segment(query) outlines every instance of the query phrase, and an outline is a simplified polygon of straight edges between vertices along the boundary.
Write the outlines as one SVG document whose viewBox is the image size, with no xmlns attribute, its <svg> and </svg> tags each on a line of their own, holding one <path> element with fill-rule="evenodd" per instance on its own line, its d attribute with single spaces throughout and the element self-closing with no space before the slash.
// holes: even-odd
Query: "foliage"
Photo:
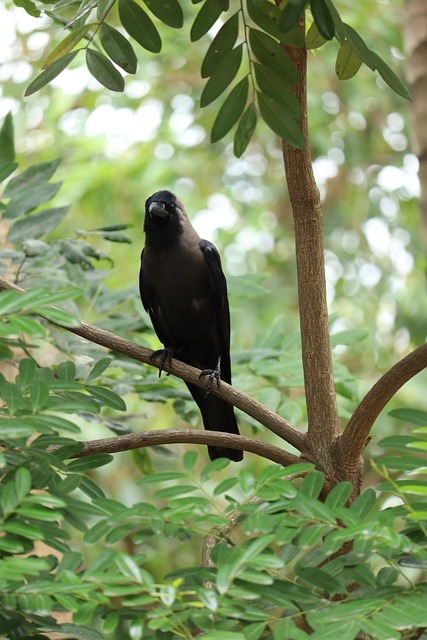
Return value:
<svg viewBox="0 0 427 640">
<path fill-rule="evenodd" d="M 130 507 L 106 497 L 100 486 L 84 473 L 111 461 L 108 455 L 70 460 L 83 446 L 72 437 L 80 431 L 77 424 L 59 414 L 98 413 L 103 403 L 123 410 L 119 396 L 93 382 L 108 363 L 95 364 L 86 383 L 76 381 L 73 362 L 37 369 L 33 358 L 22 359 L 14 382 L 0 381 L 2 402 L 0 431 L 4 449 L 1 455 L 0 629 L 12 639 L 37 633 L 61 632 L 70 637 L 88 640 L 102 637 L 157 638 L 193 637 L 194 631 L 211 640 L 226 638 L 304 638 L 308 633 L 297 626 L 303 611 L 316 637 L 338 632 L 350 640 L 362 630 L 376 640 L 402 637 L 400 632 L 427 625 L 425 602 L 427 584 L 410 578 L 406 566 L 421 572 L 427 568 L 427 525 L 425 467 L 422 459 L 411 455 L 399 469 L 409 469 L 417 480 L 392 480 L 385 470 L 386 483 L 378 489 L 401 497 L 402 504 L 378 510 L 374 491 L 368 488 L 349 508 L 346 504 L 352 489 L 350 483 L 339 483 L 323 502 L 318 499 L 324 478 L 316 471 L 305 476 L 299 489 L 284 477 L 284 470 L 276 464 L 265 467 L 257 479 L 247 468 L 218 482 L 211 480 L 228 462 L 219 459 L 196 472 L 197 454 L 189 451 L 183 458 L 183 471 L 152 473 L 140 481 L 156 485 L 153 501 L 138 502 Z M 174 572 L 158 584 L 144 565 L 148 555 L 141 550 L 155 538 L 173 538 L 177 546 L 194 533 L 219 536 L 212 553 L 213 568 L 197 567 Z M 100 542 L 103 548 L 89 564 L 70 544 L 70 531 L 82 532 L 85 548 Z M 425 452 L 425 426 L 415 438 L 397 438 L 387 446 Z M 14 292 L 2 307 L 3 322 L 14 318 L 13 300 L 24 299 L 23 316 L 39 309 Z M 238 513 L 239 539 L 227 526 L 226 514 Z M 55 613 L 73 612 L 73 623 L 56 624 Z M 303 464 L 288 468 L 285 474 L 302 474 L 312 466 Z M 126 539 L 142 551 L 130 555 L 121 549 Z M 332 557 L 344 544 L 356 540 L 344 556 Z M 355 582 L 359 586 L 348 595 L 347 588 Z M 48 556 L 41 553 L 40 542 L 47 546 Z M 325 592 L 336 597 L 336 601 L 325 600 Z M 14 334 L 15 328 L 11 321 L 5 325 Z"/>
<path fill-rule="evenodd" d="M 88 424 L 99 422 L 118 432 L 126 428 L 114 414 L 127 408 L 121 396 L 137 388 L 148 401 L 169 397 L 173 388 L 152 382 L 149 374 L 138 384 L 128 362 L 86 348 L 83 367 L 75 350 L 43 318 L 75 327 L 75 302 L 91 294 L 90 288 L 71 285 L 89 276 L 97 283 L 99 307 L 124 299 L 122 291 L 113 295 L 100 282 L 91 260 L 103 258 L 89 242 L 127 240 L 120 229 L 79 230 L 78 238 L 52 240 L 42 239 L 63 218 L 39 215 L 58 188 L 52 180 L 58 161 L 33 166 L 9 180 L 5 189 L 3 210 L 11 221 L 8 239 L 17 241 L 17 248 L 3 247 L 0 253 L 2 268 L 30 282 L 35 276 L 39 285 L 25 293 L 1 292 L 0 356 L 11 366 L 10 376 L 0 379 L 0 435 L 2 442 L 0 500 L 0 630 L 9 638 L 42 637 L 51 632 L 78 639 L 115 638 L 167 639 L 198 636 L 208 640 L 307 637 L 309 628 L 300 625 L 303 612 L 315 638 L 339 634 L 350 640 L 362 631 L 377 640 L 402 637 L 402 633 L 427 625 L 425 610 L 426 584 L 422 577 L 427 565 L 426 530 L 425 436 L 427 413 L 406 409 L 393 415 L 417 426 L 414 435 L 388 438 L 379 445 L 400 452 L 399 457 L 388 454 L 377 466 L 385 481 L 378 487 L 385 497 L 378 499 L 370 488 L 350 506 L 346 505 L 352 489 L 348 483 L 338 484 L 323 502 L 318 499 L 323 480 L 319 473 L 310 471 L 297 486 L 283 475 L 305 475 L 312 465 L 302 464 L 284 470 L 275 464 L 264 467 L 258 475 L 244 468 L 235 476 L 222 459 L 201 467 L 196 453 L 190 450 L 183 456 L 182 469 L 147 474 L 138 482 L 147 497 L 130 505 L 107 496 L 94 477 L 94 470 L 112 462 L 108 454 L 75 459 L 82 447 L 78 439 Z M 179 568 L 162 576 L 154 573 L 151 549 L 153 538 L 162 545 L 172 540 L 176 549 L 192 537 L 217 536 L 211 555 L 212 567 Z M 280 401 L 273 385 L 301 385 L 300 364 L 287 362 L 288 377 L 278 380 L 285 370 L 282 352 L 265 348 L 251 354 L 239 354 L 259 379 L 268 381 L 263 397 L 274 406 Z M 5 176 L 16 169 L 11 119 L 7 118 L 0 134 L 7 151 L 0 169 Z M 38 365 L 36 346 L 50 343 L 66 351 L 69 359 L 53 366 Z M 346 331 L 335 343 L 356 344 L 366 334 Z M 335 558 L 336 551 L 355 540 L 353 547 Z M 109 322 L 123 328 L 123 317 L 111 317 Z M 389 496 L 398 496 L 399 505 L 386 505 Z M 345 373 L 340 384 L 344 390 L 351 380 Z M 53 310 L 51 304 L 66 303 L 66 308 Z M 299 342 L 289 338 L 289 348 L 297 348 Z M 68 614 L 66 623 L 56 616 Z"/>
<path fill-rule="evenodd" d="M 426 513 L 425 456 L 425 413 L 407 409 L 392 413 L 385 423 L 389 434 L 403 418 L 404 435 L 389 436 L 379 443 L 373 484 L 380 497 L 368 490 L 350 507 L 345 506 L 350 487 L 339 484 L 325 503 L 318 500 L 320 477 L 313 473 L 291 484 L 276 465 L 239 472 L 203 464 L 189 451 L 179 465 L 164 448 L 152 457 L 165 472 L 143 476 L 137 499 L 133 476 L 122 491 L 116 489 L 132 465 L 113 466 L 110 457 L 69 459 L 81 446 L 76 440 L 99 436 L 101 428 L 123 434 L 135 424 L 166 426 L 171 403 L 181 417 L 195 423 L 194 409 L 182 387 L 114 354 L 108 357 L 97 348 L 56 329 L 36 314 L 73 326 L 76 317 L 96 316 L 104 327 L 122 334 L 143 331 L 143 339 L 151 340 L 134 286 L 111 291 L 105 281 L 112 264 L 110 246 L 124 250 L 114 276 L 122 288 L 130 253 L 123 194 L 137 214 L 141 211 L 141 173 L 144 191 L 153 182 L 194 177 L 193 208 L 205 206 L 205 193 L 217 188 L 208 158 L 193 147 L 190 163 L 178 141 L 161 130 L 178 161 L 159 162 L 156 144 L 141 144 L 144 162 L 133 162 L 134 150 L 98 173 L 89 160 L 98 153 L 97 142 L 74 151 L 72 135 L 64 145 L 65 178 L 80 209 L 73 212 L 73 233 L 66 207 L 43 208 L 58 192 L 59 184 L 51 182 L 58 166 L 49 144 L 36 154 L 46 159 L 17 176 L 11 121 L 8 117 L 0 135 L 0 177 L 8 181 L 1 213 L 7 212 L 8 236 L 0 251 L 0 270 L 30 290 L 26 297 L 0 293 L 0 355 L 6 377 L 0 384 L 2 437 L 6 448 L 1 452 L 0 631 L 10 638 L 60 632 L 74 638 L 156 638 L 203 637 L 209 640 L 307 637 L 299 616 L 304 613 L 316 639 L 334 635 L 352 638 L 361 630 L 375 638 L 400 638 L 425 625 Z M 312 113 L 315 155 L 339 149 L 347 157 L 336 182 L 348 186 L 350 206 L 335 183 L 331 187 L 326 229 L 330 229 L 328 257 L 339 299 L 331 319 L 336 346 L 359 346 L 346 352 L 356 371 L 360 346 L 366 344 L 365 376 L 396 353 L 366 310 L 407 287 L 397 283 L 398 267 L 383 254 L 372 254 L 363 233 L 356 249 L 351 242 L 364 219 L 367 197 L 353 177 L 361 171 L 369 191 L 370 214 L 385 222 L 396 243 L 405 225 L 390 213 L 390 206 L 408 213 L 411 192 L 403 188 L 388 192 L 374 167 L 396 153 L 379 109 L 369 111 L 367 134 L 344 124 L 357 104 L 350 92 L 335 118 L 320 107 L 318 83 L 312 89 L 316 108 Z M 207 101 L 219 90 L 230 91 L 213 124 L 211 139 L 220 141 L 235 125 L 234 150 L 240 156 L 251 138 L 246 161 L 232 161 L 227 144 L 209 152 L 214 159 L 221 153 L 221 191 L 232 192 L 234 174 L 241 179 L 240 193 L 259 192 L 266 180 L 259 149 L 267 149 L 270 172 L 274 172 L 275 147 L 261 122 L 273 100 L 293 109 L 287 95 L 273 93 L 272 78 L 285 64 L 271 70 L 261 47 L 286 37 L 271 31 L 273 23 L 255 11 L 272 4 L 247 2 L 226 22 L 229 30 L 204 52 Z M 246 265 L 268 264 L 269 281 L 249 267 L 243 275 L 230 278 L 232 303 L 245 322 L 235 323 L 252 341 L 238 339 L 233 360 L 242 373 L 234 380 L 273 409 L 302 426 L 304 422 L 299 338 L 289 318 L 296 298 L 290 268 L 278 278 L 275 266 L 290 263 L 291 245 L 280 225 L 268 228 L 277 248 L 269 255 L 246 251 Z M 64 62 L 73 67 L 85 53 L 90 72 L 112 88 L 122 87 L 119 68 L 132 75 L 141 61 L 140 52 L 118 22 L 135 3 L 121 2 L 121 14 L 111 2 L 99 2 L 106 15 L 81 14 L 56 52 L 52 45 L 44 64 L 59 75 Z M 308 38 L 314 48 L 331 35 L 331 15 L 340 47 L 335 70 L 342 81 L 355 73 L 364 57 L 396 91 L 400 85 L 348 26 L 338 23 L 330 1 L 317 1 Z M 142 38 L 148 51 L 155 51 L 160 42 L 140 11 L 152 22 L 163 43 L 170 43 L 170 28 L 182 26 L 177 2 L 160 15 L 163 3 L 148 2 L 133 17 L 146 27 Z M 218 535 L 211 569 L 171 562 L 192 537 L 198 542 L 207 533 Z M 274 216 L 268 211 L 274 188 L 269 186 L 266 203 L 242 198 L 243 231 L 257 231 Z M 237 23 L 245 28 L 241 67 L 225 87 L 216 73 L 215 46 L 228 62 L 242 43 L 232 35 Z M 334 371 L 344 418 L 360 394 L 356 378 L 338 361 Z M 417 292 L 396 318 L 396 327 L 409 328 L 413 337 L 425 334 L 424 314 L 413 312 L 419 289 L 413 276 L 407 290 Z M 185 9 L 185 22 L 193 21 L 192 35 L 199 36 L 221 3 L 207 1 Z M 61 106 L 86 118 L 98 97 L 94 93 Z M 383 275 L 377 289 L 364 288 L 361 272 L 365 265 L 378 267 Z M 55 4 L 55 24 L 73 20 L 75 5 Z M 166 122 L 171 113 L 162 73 L 154 93 L 164 104 Z M 355 548 L 332 560 L 330 554 L 357 535 Z M 133 460 L 144 474 L 150 471 L 150 458 L 140 452 Z M 33 15 L 47 4 L 19 2 Z M 254 338 L 250 314 L 265 321 Z M 353 324 L 343 325 L 343 305 L 349 305 Z M 390 111 L 399 109 L 384 92 L 380 101 Z M 238 527 L 231 531 L 225 516 L 238 515 Z M 153 411 L 149 402 L 164 402 L 165 411 Z M 152 81 L 151 68 L 144 60 L 141 72 Z M 175 91 L 190 91 L 180 75 Z M 374 139 L 366 159 L 361 143 Z M 48 304 L 60 302 L 61 310 L 53 313 Z M 211 127 L 204 114 L 196 122 Z M 261 145 L 254 129 L 265 135 Z M 118 183 L 119 198 L 110 197 Z M 286 295 L 286 325 L 282 317 Z M 413 215 L 412 236 L 418 227 Z"/>
<path fill-rule="evenodd" d="M 218 30 L 201 62 L 201 76 L 207 80 L 200 97 L 200 107 L 207 107 L 225 92 L 237 80 L 219 109 L 212 127 L 211 142 L 218 142 L 237 124 L 234 137 L 234 153 L 239 158 L 248 147 L 260 116 L 275 134 L 299 148 L 304 148 L 305 141 L 298 124 L 301 115 L 298 103 L 290 87 L 299 83 L 299 74 L 283 45 L 302 46 L 304 41 L 297 23 L 307 4 L 305 0 L 296 1 L 290 0 L 280 8 L 267 0 L 247 0 L 236 5 L 237 9 L 227 0 L 205 0 L 191 24 L 190 37 L 192 42 L 198 41 L 219 23 Z M 52 10 L 45 10 L 42 3 L 36 4 L 28 0 L 26 7 L 31 15 L 40 14 L 40 7 L 54 20 L 65 25 L 70 32 L 48 55 L 43 64 L 44 70 L 28 86 L 25 95 L 29 96 L 46 86 L 74 61 L 79 52 L 85 52 L 87 68 L 100 84 L 112 91 L 122 92 L 126 83 L 118 68 L 130 74 L 136 74 L 137 56 L 133 47 L 134 41 L 151 53 L 158 54 L 162 47 L 162 39 L 152 15 L 170 28 L 179 29 L 184 25 L 184 11 L 177 0 L 165 4 L 151 0 L 144 3 L 149 13 L 133 0 L 105 0 L 89 3 L 85 0 L 77 7 L 65 0 L 56 3 Z M 393 71 L 378 54 L 370 50 L 360 35 L 350 26 L 343 22 L 332 0 L 310 2 L 313 21 L 307 36 L 308 48 L 316 49 L 335 37 L 340 45 L 336 63 L 336 74 L 341 81 L 354 76 L 362 64 L 377 72 L 394 91 L 404 98 L 410 98 L 409 92 Z M 116 28 L 117 18 L 126 36 Z"/>
</svg>

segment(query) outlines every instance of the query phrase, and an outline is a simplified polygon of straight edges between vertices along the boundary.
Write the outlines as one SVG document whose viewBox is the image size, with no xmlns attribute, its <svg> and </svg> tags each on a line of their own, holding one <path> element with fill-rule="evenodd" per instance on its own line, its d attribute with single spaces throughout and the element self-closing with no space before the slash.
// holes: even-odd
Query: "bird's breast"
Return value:
<svg viewBox="0 0 427 640">
<path fill-rule="evenodd" d="M 209 323 L 208 318 L 213 317 L 213 302 L 210 296 L 208 274 L 204 258 L 198 247 L 188 247 L 184 245 L 180 245 L 160 254 L 144 251 L 144 271 L 149 274 L 150 286 L 155 294 L 156 304 L 165 324 L 179 325 L 184 332 L 201 331 Z"/>
</svg>

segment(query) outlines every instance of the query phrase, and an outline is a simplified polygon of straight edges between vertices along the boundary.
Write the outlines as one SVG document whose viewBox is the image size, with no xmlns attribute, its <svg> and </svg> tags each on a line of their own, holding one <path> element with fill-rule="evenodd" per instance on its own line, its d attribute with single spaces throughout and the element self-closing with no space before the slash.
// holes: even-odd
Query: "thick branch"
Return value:
<svg viewBox="0 0 427 640">
<path fill-rule="evenodd" d="M 273 445 L 260 442 L 252 438 L 215 431 L 203 431 L 188 429 L 163 429 L 163 430 L 135 433 L 109 438 L 95 440 L 86 442 L 84 448 L 73 457 L 78 458 L 101 453 L 114 453 L 143 447 L 177 443 L 187 443 L 211 445 L 219 445 L 235 449 L 244 450 L 258 455 L 285 466 L 301 462 L 300 458 Z"/>
<path fill-rule="evenodd" d="M 308 440 L 316 450 L 327 452 L 340 432 L 340 426 L 335 394 L 329 334 L 324 259 L 321 202 L 313 171 L 309 143 L 306 86 L 307 51 L 305 47 L 298 48 L 287 46 L 286 48 L 300 74 L 300 83 L 293 89 L 300 105 L 302 116 L 300 123 L 306 142 L 305 149 L 299 150 L 284 141 L 283 152 L 288 189 L 294 217 L 301 335 L 302 341 L 302 355 L 308 419 Z M 304 16 L 300 25 L 304 32 Z"/>
<path fill-rule="evenodd" d="M 305 434 L 297 429 L 291 424 L 266 407 L 249 396 L 223 381 L 218 389 L 214 384 L 209 392 L 222 398 L 231 404 L 237 407 L 258 421 L 300 451 L 303 449 Z M 149 365 L 157 367 L 157 363 L 151 359 L 153 351 L 88 323 L 82 322 L 79 327 L 69 327 L 57 325 L 85 339 Z M 201 371 L 173 358 L 171 367 L 165 362 L 163 369 L 167 372 L 195 385 L 204 388 L 207 383 L 199 378 Z M 0 276 L 0 290 L 16 290 L 24 293 L 24 290 Z"/>
<path fill-rule="evenodd" d="M 365 396 L 356 409 L 349 421 L 337 445 L 337 458 L 344 464 L 348 461 L 355 460 L 365 448 L 371 428 L 379 414 L 388 402 L 403 385 L 421 371 L 427 367 L 427 342 L 398 362 L 378 380 Z"/>
</svg>

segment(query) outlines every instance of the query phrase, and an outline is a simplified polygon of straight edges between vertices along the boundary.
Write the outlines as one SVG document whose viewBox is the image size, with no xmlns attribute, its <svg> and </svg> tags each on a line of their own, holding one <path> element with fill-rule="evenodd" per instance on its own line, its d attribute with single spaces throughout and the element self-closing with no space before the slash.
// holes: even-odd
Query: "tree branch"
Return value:
<svg viewBox="0 0 427 640">
<path fill-rule="evenodd" d="M 151 431 L 128 434 L 111 438 L 100 439 L 86 442 L 84 448 L 72 457 L 78 458 L 101 453 L 113 453 L 150 446 L 156 446 L 164 444 L 181 443 L 189 443 L 209 445 L 220 445 L 235 449 L 244 450 L 258 455 L 285 466 L 301 462 L 300 458 L 276 446 L 258 441 L 252 438 L 215 431 L 204 431 L 188 429 L 164 429 L 156 431 Z"/>
<path fill-rule="evenodd" d="M 290 423 L 254 399 L 223 381 L 219 388 L 213 384 L 210 393 L 220 397 L 252 417 L 300 451 L 304 448 L 305 434 L 297 429 Z M 144 363 L 158 368 L 157 364 L 152 360 L 153 350 L 141 345 L 136 344 L 126 339 L 88 323 L 82 322 L 79 327 L 69 327 L 62 325 L 56 325 L 85 339 Z M 199 378 L 201 371 L 173 358 L 171 367 L 165 362 L 163 369 L 167 372 L 204 389 L 207 384 Z M 26 291 L 0 276 L 0 290 L 15 290 L 21 292 Z M 222 444 L 216 440 L 215 445 Z"/>
<path fill-rule="evenodd" d="M 370 431 L 378 415 L 389 401 L 403 385 L 421 371 L 427 367 L 427 342 L 413 351 L 397 363 L 379 379 L 367 393 L 358 406 L 351 417 L 342 435 L 338 440 L 336 453 L 337 457 L 345 463 L 356 459 L 362 452 L 366 445 Z"/>
<path fill-rule="evenodd" d="M 304 149 L 297 149 L 288 143 L 283 142 L 283 152 L 288 189 L 294 218 L 301 336 L 302 342 L 302 354 L 308 421 L 307 443 L 310 449 L 327 453 L 340 433 L 340 426 L 335 394 L 329 333 L 323 241 L 322 214 L 320 197 L 313 173 L 309 141 L 306 87 L 307 89 L 307 47 L 285 47 L 299 72 L 300 81 L 298 85 L 291 87 L 300 105 L 302 117 L 300 123 L 306 142 Z M 305 19 L 303 14 L 299 23 L 302 33 L 305 34 Z"/>
</svg>

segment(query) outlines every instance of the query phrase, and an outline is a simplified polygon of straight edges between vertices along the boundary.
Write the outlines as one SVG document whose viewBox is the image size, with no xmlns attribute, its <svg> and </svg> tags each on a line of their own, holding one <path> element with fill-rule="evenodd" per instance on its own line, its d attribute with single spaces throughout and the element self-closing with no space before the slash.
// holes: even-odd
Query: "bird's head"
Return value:
<svg viewBox="0 0 427 640">
<path fill-rule="evenodd" d="M 148 198 L 145 204 L 145 219 L 147 223 L 147 218 L 153 220 L 170 220 L 172 223 L 174 219 L 180 220 L 185 215 L 184 208 L 182 204 L 174 194 L 167 190 L 163 190 L 157 192 Z"/>
<path fill-rule="evenodd" d="M 158 245 L 165 248 L 175 243 L 180 236 L 184 234 L 184 229 L 187 235 L 195 232 L 189 220 L 182 202 L 172 193 L 166 190 L 162 190 L 155 193 L 146 200 L 145 207 L 144 230 L 146 238 L 146 244 L 154 245 Z"/>
</svg>

